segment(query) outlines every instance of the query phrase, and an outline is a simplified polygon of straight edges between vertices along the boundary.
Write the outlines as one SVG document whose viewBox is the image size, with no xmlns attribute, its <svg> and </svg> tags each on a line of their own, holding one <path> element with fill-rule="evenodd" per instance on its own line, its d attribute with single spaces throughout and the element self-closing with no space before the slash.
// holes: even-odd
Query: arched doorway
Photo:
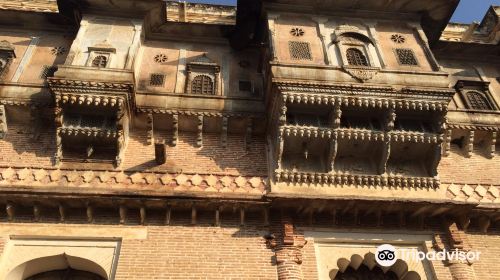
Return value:
<svg viewBox="0 0 500 280">
<path fill-rule="evenodd" d="M 357 270 L 349 266 L 344 272 L 340 272 L 335 276 L 334 280 L 399 280 L 398 276 L 393 272 L 389 270 L 386 274 L 380 267 L 376 266 L 371 270 L 365 265 L 360 265 Z"/>
<path fill-rule="evenodd" d="M 52 270 L 54 271 L 43 272 L 27 278 L 24 280 L 105 280 L 104 278 L 96 274 L 90 272 L 72 269 L 73 268 L 69 268 L 61 270 Z"/>
<path fill-rule="evenodd" d="M 364 255 L 353 254 L 350 258 L 351 259 L 341 258 L 337 260 L 337 268 L 331 270 L 328 277 L 332 280 L 422 280 L 418 272 L 409 269 L 408 263 L 400 259 L 397 260 L 395 264 L 390 267 L 382 267 L 377 264 L 373 253 L 369 252 Z"/>
<path fill-rule="evenodd" d="M 106 271 L 101 266 L 94 262 L 87 259 L 64 254 L 33 259 L 18 266 L 7 275 L 6 280 L 107 280 L 108 278 Z"/>
</svg>

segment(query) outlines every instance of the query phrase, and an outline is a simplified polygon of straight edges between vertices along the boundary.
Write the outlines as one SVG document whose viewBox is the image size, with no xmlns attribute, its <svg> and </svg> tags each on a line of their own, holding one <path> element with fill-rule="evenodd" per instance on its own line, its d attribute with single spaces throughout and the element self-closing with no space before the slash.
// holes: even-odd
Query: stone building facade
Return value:
<svg viewBox="0 0 500 280">
<path fill-rule="evenodd" d="M 500 251 L 500 7 L 490 7 L 482 23 L 464 24 L 448 23 L 459 0 L 373 0 L 357 1 L 239 0 L 237 7 L 154 0 L 0 0 L 0 279 L 12 280 L 69 279 L 398 279 L 500 279 L 497 255 Z M 422 260 L 399 256 L 392 266 L 381 266 L 376 260 L 377 246 L 390 243 L 399 252 L 480 252 L 479 259 Z"/>
</svg>

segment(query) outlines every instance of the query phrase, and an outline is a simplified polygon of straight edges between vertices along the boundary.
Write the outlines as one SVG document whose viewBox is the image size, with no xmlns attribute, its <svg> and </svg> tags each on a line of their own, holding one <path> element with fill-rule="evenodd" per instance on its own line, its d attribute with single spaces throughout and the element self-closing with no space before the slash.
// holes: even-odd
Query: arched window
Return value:
<svg viewBox="0 0 500 280">
<path fill-rule="evenodd" d="M 360 66 L 368 66 L 368 62 L 365 56 L 359 49 L 355 48 L 349 48 L 348 50 L 347 48 L 346 54 L 347 60 L 349 65 Z"/>
<path fill-rule="evenodd" d="M 99 55 L 95 57 L 92 62 L 92 67 L 106 68 L 108 62 L 108 58 L 106 56 L 102 55 Z"/>
<path fill-rule="evenodd" d="M 63 270 L 57 270 L 40 273 L 25 279 L 26 280 L 63 280 L 67 279 L 78 280 L 105 280 L 104 278 L 96 274 L 89 272 L 71 269 L 72 268 L 68 268 Z"/>
<path fill-rule="evenodd" d="M 208 76 L 204 75 L 199 75 L 193 79 L 192 84 L 191 92 L 194 94 L 198 94 L 213 95 L 214 93 L 214 87 L 212 79 Z"/>
<path fill-rule="evenodd" d="M 470 108 L 470 109 L 487 110 L 492 110 L 492 108 L 489 103 L 486 97 L 482 93 L 475 91 L 470 91 L 466 93 L 466 97 L 468 101 Z"/>
</svg>

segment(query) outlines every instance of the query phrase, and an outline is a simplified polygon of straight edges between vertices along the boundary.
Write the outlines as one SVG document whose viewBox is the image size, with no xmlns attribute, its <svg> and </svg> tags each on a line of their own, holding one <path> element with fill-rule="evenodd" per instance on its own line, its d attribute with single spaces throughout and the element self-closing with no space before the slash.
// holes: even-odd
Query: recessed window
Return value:
<svg viewBox="0 0 500 280">
<path fill-rule="evenodd" d="M 349 65 L 360 66 L 368 66 L 368 62 L 365 56 L 362 52 L 362 51 L 356 48 L 348 48 L 346 52 L 347 61 Z"/>
<path fill-rule="evenodd" d="M 162 74 L 155 73 L 150 75 L 150 85 L 153 86 L 159 87 L 164 85 L 165 76 L 166 75 Z"/>
<path fill-rule="evenodd" d="M 199 75 L 193 79 L 192 84 L 191 92 L 194 94 L 214 95 L 214 87 L 212 79 L 208 76 L 204 75 Z"/>
<path fill-rule="evenodd" d="M 108 62 L 108 58 L 106 56 L 102 55 L 97 55 L 92 61 L 92 67 L 104 68 L 106 67 Z"/>
<path fill-rule="evenodd" d="M 475 91 L 470 91 L 466 93 L 466 97 L 471 108 L 469 109 L 486 110 L 492 110 L 492 108 L 489 103 L 485 95 L 479 92 Z"/>
<path fill-rule="evenodd" d="M 240 80 L 239 83 L 239 91 L 247 92 L 251 92 L 252 90 L 252 83 L 250 81 L 246 81 Z"/>
<path fill-rule="evenodd" d="M 39 76 L 40 79 L 47 79 L 49 77 L 53 77 L 55 72 L 57 71 L 57 67 L 56 66 L 52 66 L 44 65 L 41 72 Z"/>
<path fill-rule="evenodd" d="M 310 46 L 308 42 L 289 41 L 289 50 L 291 59 L 296 60 L 312 60 L 312 58 Z"/>
<path fill-rule="evenodd" d="M 416 66 L 419 64 L 418 63 L 414 54 L 413 50 L 409 49 L 396 49 L 395 51 L 399 64 L 402 65 Z"/>
</svg>

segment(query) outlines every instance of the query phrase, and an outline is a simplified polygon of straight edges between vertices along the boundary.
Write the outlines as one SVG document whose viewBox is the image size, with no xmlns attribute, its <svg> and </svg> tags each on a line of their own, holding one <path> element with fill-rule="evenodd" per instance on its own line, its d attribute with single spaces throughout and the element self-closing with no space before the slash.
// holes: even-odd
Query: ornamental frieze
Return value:
<svg viewBox="0 0 500 280">
<path fill-rule="evenodd" d="M 38 188 L 47 187 L 79 187 L 116 190 L 121 189 L 151 189 L 162 192 L 177 191 L 215 193 L 237 193 L 244 194 L 261 195 L 266 192 L 267 178 L 263 177 L 240 176 L 211 174 L 201 174 L 145 172 L 104 171 L 82 170 L 48 169 L 30 168 L 4 167 L 0 169 L 0 186 L 14 186 L 18 185 L 31 186 Z"/>
</svg>

